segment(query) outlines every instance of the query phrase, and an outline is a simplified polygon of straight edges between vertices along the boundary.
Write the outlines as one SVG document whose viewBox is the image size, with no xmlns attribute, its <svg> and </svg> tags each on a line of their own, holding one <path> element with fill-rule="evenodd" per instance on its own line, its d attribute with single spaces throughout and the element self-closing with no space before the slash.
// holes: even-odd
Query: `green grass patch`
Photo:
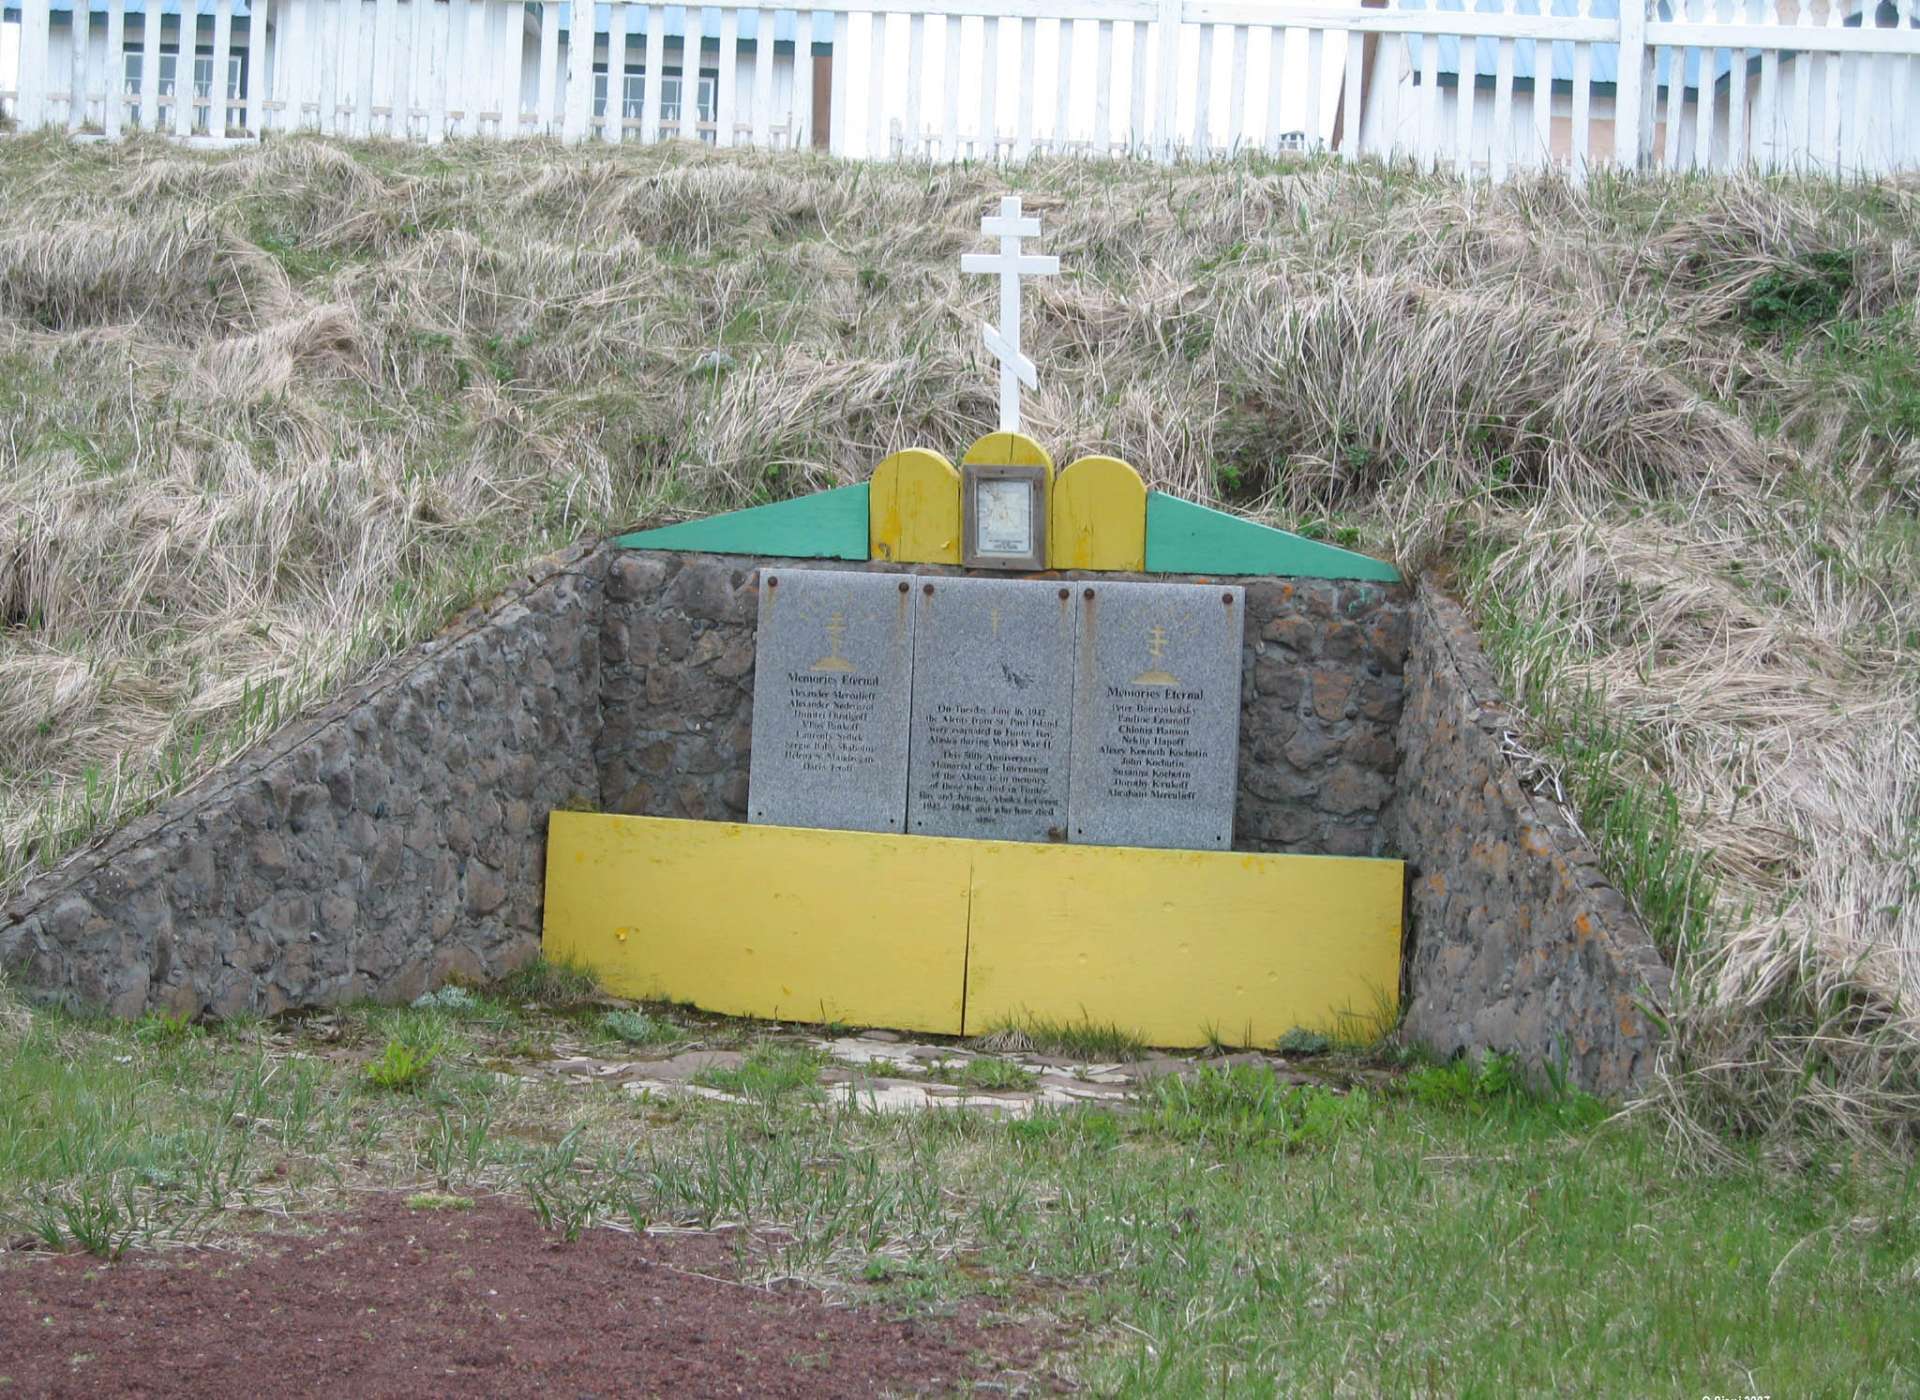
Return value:
<svg viewBox="0 0 1920 1400">
<path fill-rule="evenodd" d="M 577 1005 L 600 993 L 598 979 L 590 969 L 581 964 L 540 954 L 499 981 L 493 990 L 498 997 L 509 1002 L 546 1008 L 564 1008 Z"/>
<path fill-rule="evenodd" d="M 715 1067 L 700 1071 L 695 1077 L 694 1083 L 747 1098 L 768 1101 L 789 1097 L 816 1099 L 822 1096 L 818 1084 L 819 1073 L 826 1063 L 826 1056 L 810 1047 L 775 1041 L 763 1041 L 752 1050 L 743 1064 L 736 1068 Z"/>
<path fill-rule="evenodd" d="M 1148 1051 L 1142 1036 L 1111 1022 L 1097 1022 L 1083 1012 L 1079 1020 L 1060 1020 L 1029 1015 L 997 1021 L 973 1042 L 979 1049 L 990 1052 L 1032 1053 L 1103 1062 L 1127 1062 L 1141 1058 Z"/>
</svg>

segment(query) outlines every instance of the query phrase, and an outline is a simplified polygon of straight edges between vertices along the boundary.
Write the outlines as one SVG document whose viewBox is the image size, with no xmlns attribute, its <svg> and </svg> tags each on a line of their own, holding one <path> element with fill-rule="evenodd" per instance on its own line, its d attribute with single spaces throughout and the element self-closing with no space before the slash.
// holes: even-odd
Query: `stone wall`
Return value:
<svg viewBox="0 0 1920 1400">
<path fill-rule="evenodd" d="M 540 940 L 546 815 L 553 807 L 590 806 L 598 795 L 593 749 L 599 718 L 598 618 L 604 555 L 578 549 L 547 562 L 503 603 L 465 619 L 114 836 L 102 847 L 38 879 L 0 910 L 0 964 L 33 994 L 129 1016 L 151 1007 L 187 1014 L 263 1013 L 366 997 L 407 998 L 449 974 L 495 976 L 534 955 Z"/>
<path fill-rule="evenodd" d="M 1573 1084 L 1606 1095 L 1626 1090 L 1650 1067 L 1658 1030 L 1643 1006 L 1665 1007 L 1671 975 L 1630 905 L 1607 881 L 1589 844 L 1553 805 L 1526 792 L 1506 755 L 1504 740 L 1512 725 L 1474 632 L 1459 605 L 1426 583 L 1413 604 L 1407 692 L 1399 729 L 1400 769 L 1389 824 L 1395 849 L 1409 864 L 1410 945 L 1405 952 L 1406 1037 L 1445 1055 L 1468 1049 L 1510 1052 L 1532 1068 L 1563 1063 Z"/>
<path fill-rule="evenodd" d="M 1387 835 L 1381 819 L 1392 795 L 1408 624 L 1408 593 L 1401 587 L 1359 582 L 1246 579 L 1247 612 L 1235 847 L 1242 850 L 1347 855 L 1385 855 Z M 603 811 L 724 821 L 746 819 L 759 568 L 861 568 L 887 573 L 958 574 L 960 569 L 927 566 L 754 559 L 735 556 L 625 552 L 611 561 L 601 622 L 602 722 L 596 751 Z M 1139 578 L 1148 576 L 1074 573 L 1062 577 Z"/>
</svg>

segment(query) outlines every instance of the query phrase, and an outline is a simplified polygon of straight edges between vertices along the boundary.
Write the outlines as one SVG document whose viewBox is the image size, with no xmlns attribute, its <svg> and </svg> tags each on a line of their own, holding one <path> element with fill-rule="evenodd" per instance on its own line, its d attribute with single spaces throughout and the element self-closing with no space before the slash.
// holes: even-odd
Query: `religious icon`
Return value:
<svg viewBox="0 0 1920 1400">
<path fill-rule="evenodd" d="M 1132 684 L 1139 686 L 1167 687 L 1179 685 L 1178 678 L 1156 664 L 1133 679 Z M 1163 657 L 1169 638 L 1168 628 L 1157 624 L 1149 627 L 1147 644 L 1151 663 L 1158 663 Z"/>
<path fill-rule="evenodd" d="M 811 669 L 817 672 L 851 672 L 855 668 L 842 654 L 844 639 L 847 628 L 844 612 L 835 611 L 824 625 L 830 643 L 828 655 L 816 661 Z"/>
<path fill-rule="evenodd" d="M 963 528 L 963 562 L 970 567 L 1036 572 L 1045 568 L 1046 490 L 1051 470 L 1044 466 L 985 465 L 965 464 L 962 471 Z"/>
</svg>

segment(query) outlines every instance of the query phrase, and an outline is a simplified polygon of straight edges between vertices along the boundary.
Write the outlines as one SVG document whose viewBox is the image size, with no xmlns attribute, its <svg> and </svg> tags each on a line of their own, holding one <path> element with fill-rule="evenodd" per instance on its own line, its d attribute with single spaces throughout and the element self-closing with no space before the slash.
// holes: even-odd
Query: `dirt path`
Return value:
<svg viewBox="0 0 1920 1400">
<path fill-rule="evenodd" d="M 996 1393 L 1050 1389 L 1037 1372 L 1044 1340 L 1029 1328 L 995 1321 L 975 1304 L 944 1317 L 903 1320 L 885 1308 L 837 1306 L 806 1288 L 776 1292 L 731 1282 L 732 1252 L 712 1236 L 633 1236 L 598 1230 L 569 1245 L 543 1229 L 523 1204 L 485 1198 L 470 1210 L 416 1210 L 393 1198 L 381 1198 L 314 1235 L 275 1235 L 244 1255 L 208 1252 L 132 1255 L 111 1266 L 85 1256 L 0 1253 L 0 1395 L 261 1395 L 389 1396 L 562 1394 L 569 1396 L 826 1396 L 968 1392 L 976 1379 L 997 1382 Z"/>
</svg>

